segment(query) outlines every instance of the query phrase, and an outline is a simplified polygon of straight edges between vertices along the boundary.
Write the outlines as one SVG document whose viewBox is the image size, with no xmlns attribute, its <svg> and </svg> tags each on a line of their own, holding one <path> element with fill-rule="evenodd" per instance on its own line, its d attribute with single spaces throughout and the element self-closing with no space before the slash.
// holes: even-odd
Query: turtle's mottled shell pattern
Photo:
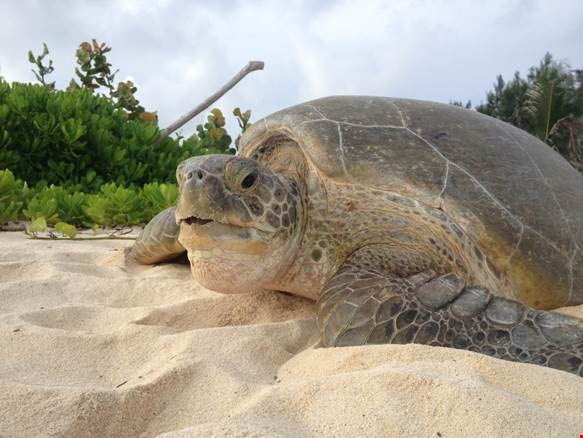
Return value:
<svg viewBox="0 0 583 438">
<path fill-rule="evenodd" d="M 284 134 L 298 143 L 308 160 L 322 176 L 336 182 L 354 183 L 408 195 L 428 205 L 439 206 L 469 233 L 497 271 L 507 276 L 521 301 L 540 308 L 583 303 L 583 177 L 549 146 L 527 133 L 510 125 L 477 112 L 449 105 L 415 100 L 360 96 L 335 96 L 312 101 L 285 109 L 255 123 L 242 137 L 240 145 L 242 156 L 252 156 L 257 146 L 272 136 Z"/>
</svg>

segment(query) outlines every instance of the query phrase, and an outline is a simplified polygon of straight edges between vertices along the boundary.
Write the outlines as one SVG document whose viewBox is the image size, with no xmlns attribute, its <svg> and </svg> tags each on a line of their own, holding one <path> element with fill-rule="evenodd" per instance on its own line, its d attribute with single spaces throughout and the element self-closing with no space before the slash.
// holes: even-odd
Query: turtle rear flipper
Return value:
<svg viewBox="0 0 583 438">
<path fill-rule="evenodd" d="M 382 244 L 372 249 L 364 248 L 354 253 L 336 274 L 328 282 L 321 294 L 318 322 L 324 346 L 342 346 L 375 343 L 416 343 L 465 349 L 508 360 L 547 366 L 583 376 L 583 320 L 552 312 L 535 310 L 515 301 L 493 296 L 485 289 L 477 287 L 466 287 L 464 280 L 454 274 L 436 276 L 432 271 L 425 271 L 405 278 L 384 270 L 382 263 Z"/>
<path fill-rule="evenodd" d="M 128 257 L 140 264 L 153 264 L 173 260 L 178 258 L 187 252 L 185 249 L 178 241 L 178 237 L 180 229 L 175 220 L 175 208 L 171 207 L 159 213 L 148 223 L 131 248 L 128 253 Z"/>
</svg>

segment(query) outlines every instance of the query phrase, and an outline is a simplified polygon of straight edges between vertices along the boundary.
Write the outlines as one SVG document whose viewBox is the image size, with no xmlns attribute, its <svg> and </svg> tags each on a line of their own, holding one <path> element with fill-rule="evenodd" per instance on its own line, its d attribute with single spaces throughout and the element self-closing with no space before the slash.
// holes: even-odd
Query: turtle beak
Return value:
<svg viewBox="0 0 583 438">
<path fill-rule="evenodd" d="M 210 172 L 208 162 L 216 168 L 213 173 L 221 171 L 228 156 L 204 156 L 202 157 L 195 157 L 185 161 L 177 168 L 177 177 L 180 187 L 180 196 L 176 210 L 176 221 L 178 225 L 184 221 L 191 224 L 203 225 L 211 221 L 230 223 L 227 217 L 230 207 L 229 197 L 226 195 L 224 187 L 219 178 Z"/>
</svg>

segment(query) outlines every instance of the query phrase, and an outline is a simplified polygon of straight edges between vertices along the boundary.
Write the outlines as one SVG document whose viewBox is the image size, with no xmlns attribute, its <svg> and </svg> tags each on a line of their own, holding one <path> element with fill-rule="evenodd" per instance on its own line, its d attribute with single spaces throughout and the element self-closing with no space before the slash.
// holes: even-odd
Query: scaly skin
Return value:
<svg viewBox="0 0 583 438">
<path fill-rule="evenodd" d="M 470 350 L 503 359 L 546 366 L 574 373 L 583 377 L 583 321 L 557 313 L 535 310 L 515 301 L 493 296 L 484 288 L 467 286 L 462 278 L 452 273 L 440 276 L 429 270 L 405 277 L 387 271 L 383 259 L 390 258 L 391 248 L 385 245 L 371 245 L 355 252 L 326 284 L 319 301 L 320 310 L 318 321 L 324 346 L 358 345 L 376 343 L 416 343 Z"/>
<path fill-rule="evenodd" d="M 180 229 L 176 223 L 175 218 L 175 208 L 173 207 L 165 210 L 156 215 L 146 226 L 136 241 L 130 252 L 130 256 L 137 262 L 141 264 L 153 264 L 172 260 L 183 254 L 186 250 L 178 241 L 178 237 Z"/>
</svg>

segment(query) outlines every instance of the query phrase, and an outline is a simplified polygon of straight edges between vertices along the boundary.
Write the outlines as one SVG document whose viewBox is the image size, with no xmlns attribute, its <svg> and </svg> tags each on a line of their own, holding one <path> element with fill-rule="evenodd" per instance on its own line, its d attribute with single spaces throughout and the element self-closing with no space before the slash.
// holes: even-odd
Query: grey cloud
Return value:
<svg viewBox="0 0 583 438">
<path fill-rule="evenodd" d="M 510 77 L 516 69 L 524 72 L 548 51 L 577 67 L 583 67 L 583 3 L 577 0 L 549 2 L 545 0 L 475 2 L 461 1 L 225 1 L 203 2 L 177 1 L 47 1 L 2 2 L 3 23 L 0 27 L 0 75 L 11 81 L 33 81 L 26 55 L 29 48 L 38 53 L 44 40 L 49 46 L 56 69 L 55 79 L 59 87 L 65 87 L 74 70 L 74 52 L 81 41 L 94 37 L 113 47 L 110 58 L 121 79 L 131 76 L 139 86 L 138 98 L 149 109 L 158 111 L 161 127 L 167 125 L 213 92 L 252 58 L 266 61 L 265 71 L 253 73 L 215 105 L 229 114 L 234 107 L 251 108 L 255 119 L 289 105 L 328 94 L 366 94 L 408 97 L 447 102 L 451 99 L 481 101 L 498 73 Z M 187 135 L 204 119 L 203 114 L 182 131 Z M 239 130 L 231 117 L 228 127 L 234 134 Z"/>
</svg>

